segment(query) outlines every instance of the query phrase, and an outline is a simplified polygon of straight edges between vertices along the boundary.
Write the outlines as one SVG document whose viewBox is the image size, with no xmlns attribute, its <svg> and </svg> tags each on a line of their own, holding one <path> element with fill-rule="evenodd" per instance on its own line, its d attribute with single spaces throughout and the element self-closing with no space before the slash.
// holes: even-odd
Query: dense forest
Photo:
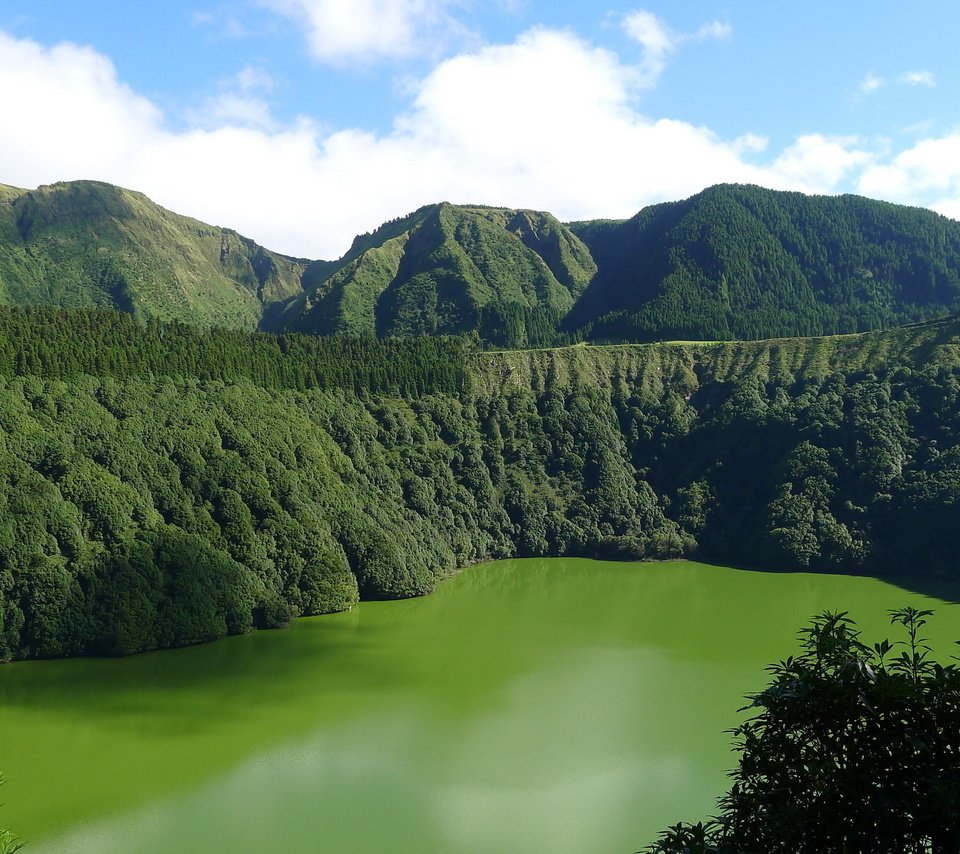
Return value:
<svg viewBox="0 0 960 854">
<path fill-rule="evenodd" d="M 102 183 L 81 181 L 21 190 L 0 185 L 0 303 L 119 310 L 145 320 L 180 321 L 199 326 L 360 337 L 459 336 L 488 348 L 538 348 L 590 341 L 726 340 L 853 333 L 942 317 L 960 309 L 960 224 L 934 213 L 853 196 L 819 197 L 734 185 L 714 186 L 684 201 L 649 206 L 627 221 L 602 220 L 564 225 L 545 212 L 442 203 L 426 206 L 358 237 L 337 261 L 310 261 L 276 254 L 232 231 L 168 212 L 142 195 Z"/>
<path fill-rule="evenodd" d="M 939 316 L 960 306 L 960 224 L 931 212 L 852 196 L 829 197 L 770 191 L 755 186 L 719 185 L 681 202 L 650 206 L 626 222 L 592 222 L 575 224 L 572 229 L 588 244 L 600 272 L 563 325 L 586 338 L 640 341 L 672 339 L 716 340 L 835 334 L 879 329 Z"/>
<path fill-rule="evenodd" d="M 68 378 L 86 374 L 120 378 L 157 375 L 226 381 L 247 379 L 264 388 L 341 388 L 355 391 L 415 396 L 424 393 L 455 393 L 468 383 L 464 342 L 453 339 L 418 337 L 385 340 L 342 336 L 321 338 L 297 334 L 277 335 L 214 328 L 202 329 L 182 323 L 150 320 L 142 324 L 129 314 L 92 310 L 65 311 L 41 306 L 23 310 L 0 306 L 0 375 L 37 375 L 49 378 Z"/>
<path fill-rule="evenodd" d="M 559 325 L 596 273 L 596 266 L 582 242 L 551 215 L 534 212 L 443 204 L 429 206 L 358 239 L 335 273 L 286 305 L 281 322 L 289 328 L 321 334 L 414 335 L 461 334 L 504 347 L 544 346 L 571 339 L 559 331 Z"/>
<path fill-rule="evenodd" d="M 457 342 L 276 338 L 137 322 L 116 313 L 7 310 L 0 318 L 0 657 L 132 652 L 191 643 L 349 606 L 357 599 L 421 595 L 460 566 L 489 557 L 577 554 L 617 557 L 690 556 L 751 566 L 956 577 L 956 561 L 945 532 L 957 523 L 960 476 L 960 366 L 955 358 L 960 327 L 955 321 L 868 335 L 806 341 L 568 349 L 538 353 L 465 353 Z M 290 360 L 290 374 L 272 372 L 271 359 Z"/>
</svg>

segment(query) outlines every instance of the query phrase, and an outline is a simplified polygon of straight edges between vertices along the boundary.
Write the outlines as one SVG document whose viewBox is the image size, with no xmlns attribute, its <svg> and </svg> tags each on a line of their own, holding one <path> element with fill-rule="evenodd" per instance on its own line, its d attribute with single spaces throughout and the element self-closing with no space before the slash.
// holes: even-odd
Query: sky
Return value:
<svg viewBox="0 0 960 854">
<path fill-rule="evenodd" d="M 0 0 L 0 183 L 29 188 L 62 180 L 97 179 L 139 190 L 171 210 L 234 229 L 272 249 L 299 257 L 334 259 L 345 253 L 353 237 L 430 202 L 477 203 L 550 211 L 563 220 L 629 217 L 648 204 L 685 198 L 714 183 L 738 182 L 813 193 L 853 193 L 923 207 L 960 219 L 960 62 L 957 55 L 960 3 L 944 0 L 910 4 L 885 0 L 686 0 L 679 2 L 536 0 L 175 0 L 121 3 L 116 0 Z"/>
</svg>

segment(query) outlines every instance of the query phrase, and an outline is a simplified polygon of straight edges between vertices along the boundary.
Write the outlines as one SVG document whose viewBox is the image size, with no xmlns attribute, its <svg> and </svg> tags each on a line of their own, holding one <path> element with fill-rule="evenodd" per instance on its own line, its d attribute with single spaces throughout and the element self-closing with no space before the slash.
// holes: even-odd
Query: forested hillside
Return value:
<svg viewBox="0 0 960 854">
<path fill-rule="evenodd" d="M 960 520 L 960 368 L 956 359 L 960 325 L 955 321 L 839 339 L 682 346 L 574 347 L 552 352 L 466 354 L 451 342 L 331 342 L 312 350 L 297 337 L 283 338 L 298 369 L 287 377 L 270 372 L 271 349 L 259 341 L 161 324 L 139 327 L 120 314 L 7 311 L 0 329 L 0 639 L 2 657 L 130 652 L 202 641 L 307 614 L 346 608 L 359 597 L 399 597 L 425 593 L 457 567 L 491 556 L 573 554 L 626 557 L 687 555 L 773 569 L 802 568 L 956 578 L 957 566 L 948 533 Z M 349 351 L 350 367 L 339 374 L 319 370 Z M 42 343 L 53 335 L 64 360 L 42 356 Z M 154 358 L 172 337 L 178 362 Z M 393 377 L 376 377 L 406 360 Z"/>
<path fill-rule="evenodd" d="M 469 383 L 463 342 L 456 339 L 417 337 L 386 340 L 341 336 L 320 338 L 296 334 L 249 333 L 218 328 L 204 329 L 182 323 L 151 320 L 140 322 L 128 314 L 93 310 L 64 310 L 41 307 L 25 309 L 0 308 L 0 375 L 36 375 L 48 378 L 73 378 L 87 374 L 120 378 L 160 375 L 224 381 L 247 379 L 262 387 L 295 389 L 340 388 L 362 393 L 391 393 L 409 397 L 427 393 L 457 393 Z"/>
<path fill-rule="evenodd" d="M 308 261 L 275 254 L 232 231 L 173 214 L 136 192 L 82 180 L 25 191 L 0 185 L 0 304 L 118 309 L 145 319 L 176 320 L 202 326 L 371 337 L 457 335 L 488 348 L 538 348 L 584 341 L 730 340 L 859 332 L 944 316 L 960 309 L 960 224 L 931 212 L 854 197 L 813 197 L 746 186 L 718 185 L 684 201 L 647 207 L 628 221 L 603 220 L 563 225 L 548 213 L 479 206 L 429 205 L 356 238 L 350 250 L 338 261 Z"/>
<path fill-rule="evenodd" d="M 442 204 L 426 207 L 405 218 L 387 224 L 370 235 L 358 237 L 336 272 L 290 304 L 282 321 L 289 328 L 321 334 L 410 335 L 473 334 L 486 342 L 505 347 L 544 346 L 559 341 L 558 325 L 596 273 L 596 266 L 582 242 L 550 214 L 483 207 L 464 207 Z"/>
<path fill-rule="evenodd" d="M 924 209 L 905 207 L 854 196 L 829 197 L 772 191 L 753 186 L 719 185 L 681 202 L 650 206 L 626 222 L 592 222 L 575 224 L 572 229 L 588 244 L 600 273 L 563 325 L 589 339 L 644 341 L 678 339 L 708 340 L 833 334 L 879 329 L 943 315 L 960 307 L 960 224 Z"/>
</svg>

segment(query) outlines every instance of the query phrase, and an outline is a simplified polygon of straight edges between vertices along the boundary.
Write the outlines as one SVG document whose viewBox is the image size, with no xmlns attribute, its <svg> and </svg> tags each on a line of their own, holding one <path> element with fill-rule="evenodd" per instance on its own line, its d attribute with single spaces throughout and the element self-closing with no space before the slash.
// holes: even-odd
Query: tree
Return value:
<svg viewBox="0 0 960 854">
<path fill-rule="evenodd" d="M 931 611 L 908 608 L 891 611 L 892 622 L 904 628 L 907 640 L 866 645 L 847 613 L 823 613 L 801 632 L 802 652 L 768 668 L 774 678 L 765 690 L 748 698 L 755 715 L 732 731 L 741 757 L 730 790 L 719 799 L 720 815 L 695 825 L 680 823 L 663 832 L 647 852 L 696 854 L 840 852 L 954 852 L 960 849 L 960 671 L 955 664 L 942 665 L 932 658 L 930 646 L 918 635 Z"/>
</svg>

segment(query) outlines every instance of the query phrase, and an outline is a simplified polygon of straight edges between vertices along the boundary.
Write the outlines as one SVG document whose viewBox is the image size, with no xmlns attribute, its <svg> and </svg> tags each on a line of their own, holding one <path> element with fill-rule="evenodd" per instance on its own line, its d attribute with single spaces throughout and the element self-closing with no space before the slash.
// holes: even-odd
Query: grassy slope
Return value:
<svg viewBox="0 0 960 854">
<path fill-rule="evenodd" d="M 681 202 L 650 206 L 628 221 L 594 221 L 563 225 L 547 213 L 478 206 L 430 205 L 359 237 L 339 262 L 307 261 L 274 254 L 233 232 L 166 211 L 141 194 L 97 182 L 79 181 L 26 190 L 0 185 L 0 301 L 14 304 L 101 307 L 204 325 L 312 332 L 390 335 L 478 333 L 485 341 L 518 346 L 528 341 L 556 341 L 555 324 L 566 334 L 594 340 L 655 341 L 672 338 L 723 340 L 862 331 L 929 319 L 960 309 L 960 225 L 927 211 L 852 197 L 816 197 L 722 184 Z"/>
<path fill-rule="evenodd" d="M 960 318 L 952 318 L 877 332 L 809 338 L 793 338 L 727 342 L 667 342 L 639 345 L 578 346 L 554 349 L 476 353 L 472 358 L 474 387 L 488 394 L 503 394 L 515 390 L 544 391 L 552 387 L 586 386 L 610 389 L 636 384 L 659 397 L 668 389 L 688 395 L 707 382 L 727 382 L 751 376 L 788 383 L 797 378 L 826 376 L 835 371 L 878 370 L 893 366 L 960 365 Z"/>
<path fill-rule="evenodd" d="M 116 308 L 142 315 L 181 320 L 197 324 L 252 328 L 259 323 L 263 310 L 298 293 L 306 262 L 274 254 L 230 230 L 212 226 L 166 211 L 141 194 L 94 181 L 53 184 L 29 192 L 0 187 L 0 298 L 9 303 Z"/>
</svg>

